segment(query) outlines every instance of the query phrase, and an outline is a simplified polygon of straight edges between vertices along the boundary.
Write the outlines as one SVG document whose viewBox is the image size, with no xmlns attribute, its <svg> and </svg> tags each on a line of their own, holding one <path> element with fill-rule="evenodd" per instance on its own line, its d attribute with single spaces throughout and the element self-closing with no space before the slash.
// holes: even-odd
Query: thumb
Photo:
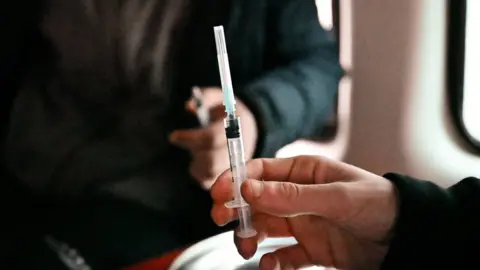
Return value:
<svg viewBox="0 0 480 270">
<path fill-rule="evenodd" d="M 345 211 L 349 204 L 346 194 L 345 186 L 339 183 L 308 185 L 302 185 L 289 182 L 266 182 L 255 180 L 247 180 L 242 186 L 242 197 L 257 211 L 264 212 L 271 215 L 287 217 L 291 217 L 301 215 L 318 215 L 333 220 L 338 220 L 348 211 Z"/>
</svg>

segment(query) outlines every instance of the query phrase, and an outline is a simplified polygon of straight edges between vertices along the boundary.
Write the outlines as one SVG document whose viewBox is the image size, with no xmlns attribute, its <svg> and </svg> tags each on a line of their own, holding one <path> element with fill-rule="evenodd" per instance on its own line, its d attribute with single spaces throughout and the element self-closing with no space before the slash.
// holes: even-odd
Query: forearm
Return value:
<svg viewBox="0 0 480 270">
<path fill-rule="evenodd" d="M 255 157 L 272 157 L 282 147 L 300 138 L 312 136 L 325 122 L 331 113 L 334 105 L 339 81 L 343 73 L 339 60 L 337 45 L 333 37 L 320 26 L 317 12 L 314 0 L 273 0 L 269 1 L 267 25 L 269 29 L 265 38 L 267 46 L 266 66 L 271 68 L 262 76 L 245 87 L 244 91 L 237 93 L 239 97 L 253 112 L 256 117 L 259 130 L 259 136 L 258 145 Z"/>
<path fill-rule="evenodd" d="M 259 79 L 246 86 L 245 91 L 239 94 L 239 98 L 251 109 L 256 118 L 259 129 L 259 140 L 255 157 L 271 157 L 283 146 L 292 142 L 299 138 L 309 137 L 325 123 L 330 115 L 335 101 L 339 79 L 343 75 L 337 57 L 332 48 L 320 48 L 306 58 L 298 60 L 288 65 L 276 69 L 268 73 Z"/>
</svg>

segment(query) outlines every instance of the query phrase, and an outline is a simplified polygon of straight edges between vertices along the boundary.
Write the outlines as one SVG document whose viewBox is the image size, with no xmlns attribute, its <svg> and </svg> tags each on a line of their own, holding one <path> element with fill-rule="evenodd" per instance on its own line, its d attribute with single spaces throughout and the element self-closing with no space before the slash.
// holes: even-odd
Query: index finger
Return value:
<svg viewBox="0 0 480 270">
<path fill-rule="evenodd" d="M 205 150 L 217 148 L 222 147 L 226 145 L 226 136 L 225 136 L 223 123 L 220 121 L 211 124 L 208 128 L 196 129 L 178 130 L 173 132 L 170 138 L 171 141 L 176 144 L 190 150 Z"/>
<path fill-rule="evenodd" d="M 252 179 L 270 181 L 277 181 L 279 182 L 288 181 L 300 184 L 311 184 L 315 183 L 318 177 L 322 172 L 323 163 L 321 158 L 317 156 L 295 156 L 297 157 L 285 158 L 255 159 L 248 162 L 247 165 L 248 178 Z M 211 189 L 211 195 L 214 201 L 221 203 L 230 200 L 232 197 L 232 175 L 230 170 L 227 170 L 218 177 Z"/>
</svg>

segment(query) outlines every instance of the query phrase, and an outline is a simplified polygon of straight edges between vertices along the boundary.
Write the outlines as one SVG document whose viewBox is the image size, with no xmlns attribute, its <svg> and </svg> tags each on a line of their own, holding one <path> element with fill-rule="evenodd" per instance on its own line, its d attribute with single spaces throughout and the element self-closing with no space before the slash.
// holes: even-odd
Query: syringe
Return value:
<svg viewBox="0 0 480 270">
<path fill-rule="evenodd" d="M 78 251 L 70 247 L 66 244 L 54 239 L 51 235 L 45 236 L 45 241 L 52 251 L 56 252 L 60 259 L 68 269 L 73 270 L 91 270 L 91 267 L 87 264 L 82 256 L 78 252 Z"/>
<path fill-rule="evenodd" d="M 247 238 L 255 236 L 257 232 L 253 228 L 251 220 L 251 212 L 250 207 L 243 198 L 241 194 L 241 186 L 248 176 L 245 161 L 243 142 L 241 131 L 240 118 L 236 115 L 235 108 L 235 102 L 227 52 L 223 26 L 215 26 L 214 30 L 219 68 L 223 94 L 223 102 L 227 115 L 225 119 L 225 128 L 231 169 L 233 181 L 234 200 L 224 204 L 230 208 L 237 208 L 240 226 L 237 235 L 242 238 Z"/>
<path fill-rule="evenodd" d="M 199 87 L 196 86 L 192 88 L 192 96 L 195 103 L 196 109 L 196 114 L 202 128 L 203 127 L 204 128 L 208 126 L 210 122 L 210 118 L 208 109 L 204 106 L 203 99 L 203 95 Z"/>
</svg>

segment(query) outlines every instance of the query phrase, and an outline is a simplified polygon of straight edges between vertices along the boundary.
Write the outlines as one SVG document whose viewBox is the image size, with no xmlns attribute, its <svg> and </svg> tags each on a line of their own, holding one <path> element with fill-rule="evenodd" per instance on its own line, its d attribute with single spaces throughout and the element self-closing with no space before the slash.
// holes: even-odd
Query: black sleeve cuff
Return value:
<svg viewBox="0 0 480 270">
<path fill-rule="evenodd" d="M 397 187 L 400 203 L 400 207 L 393 239 L 388 253 L 382 265 L 381 270 L 404 269 L 461 269 L 462 262 L 458 261 L 457 251 L 461 242 L 461 228 L 458 227 L 459 213 L 455 210 L 458 204 L 456 198 L 446 190 L 431 182 L 419 180 L 397 174 L 390 173 L 383 176 L 391 181 Z"/>
<path fill-rule="evenodd" d="M 254 158 L 269 158 L 274 157 L 281 146 L 282 142 L 278 140 L 281 134 L 275 134 L 273 126 L 276 122 L 271 114 L 272 109 L 268 105 L 261 95 L 255 92 L 259 86 L 248 86 L 244 91 L 240 91 L 237 95 L 242 102 L 244 103 L 254 116 L 256 121 L 258 134 L 257 139 L 257 143 L 253 157 Z"/>
</svg>

